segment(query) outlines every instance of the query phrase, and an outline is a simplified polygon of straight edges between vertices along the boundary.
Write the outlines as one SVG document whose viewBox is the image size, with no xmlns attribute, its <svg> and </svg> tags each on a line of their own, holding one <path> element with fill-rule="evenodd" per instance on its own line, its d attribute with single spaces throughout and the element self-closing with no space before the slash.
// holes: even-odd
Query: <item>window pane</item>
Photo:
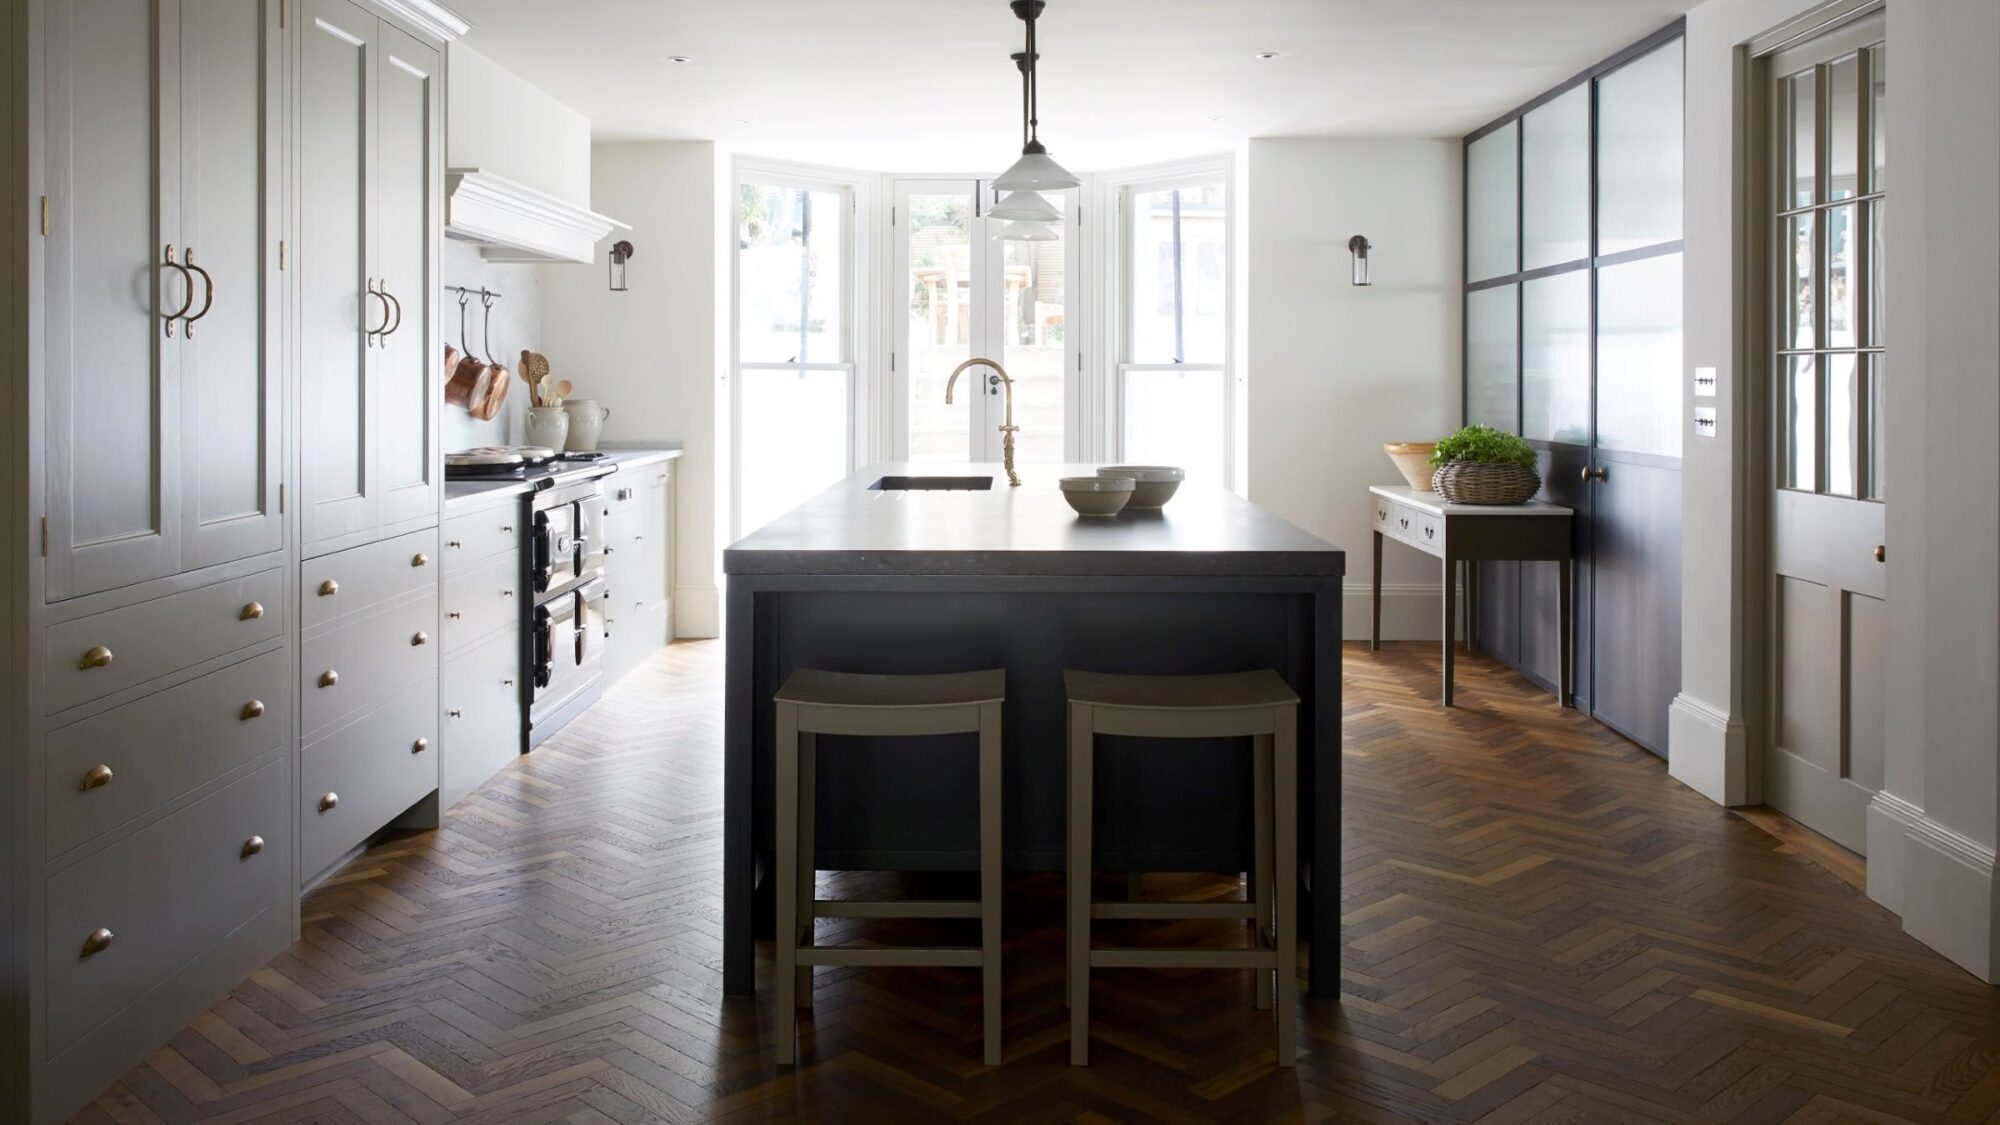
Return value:
<svg viewBox="0 0 2000 1125">
<path fill-rule="evenodd" d="M 1014 381 L 1014 403 L 1018 460 L 1052 462 L 1064 460 L 1065 374 L 1065 297 L 1064 240 L 1050 241 L 998 240 L 1003 258 L 1003 339 L 997 358 Z M 984 383 L 985 369 L 976 369 L 967 375 L 978 375 Z M 1050 224 L 1060 233 L 1064 224 Z"/>
<path fill-rule="evenodd" d="M 1884 370 L 1885 356 L 1879 353 L 1867 357 L 1869 407 L 1866 426 L 1867 434 L 1868 466 L 1866 494 L 1871 499 L 1886 499 L 1885 450 L 1883 416 L 1885 405 Z"/>
<path fill-rule="evenodd" d="M 1466 422 L 1492 426 L 1510 432 L 1517 432 L 1517 286 L 1509 284 L 1467 293 L 1466 302 Z"/>
<path fill-rule="evenodd" d="M 1789 155 L 1790 207 L 1807 206 L 1816 201 L 1815 175 L 1817 150 L 1816 71 L 1809 69 L 1787 80 L 1789 112 L 1788 117 L 1789 138 L 1787 148 Z"/>
<path fill-rule="evenodd" d="M 1782 375 L 1780 389 L 1784 445 L 1782 471 L 1782 487 L 1811 491 L 1817 488 L 1817 432 L 1818 373 L 1814 357 L 1810 355 L 1780 356 Z"/>
<path fill-rule="evenodd" d="M 1813 234 L 1816 220 L 1814 214 L 1806 213 L 1783 220 L 1786 236 L 1784 246 L 1787 258 L 1787 298 L 1789 328 L 1780 347 L 1795 348 L 1808 348 L 1816 346 L 1816 330 L 1813 271 L 1816 250 Z"/>
<path fill-rule="evenodd" d="M 848 373 L 844 370 L 762 370 L 739 371 L 735 469 L 739 477 L 741 533 L 754 531 L 840 479 L 848 472 Z"/>
<path fill-rule="evenodd" d="M 1522 269 L 1533 269 L 1587 257 L 1589 250 L 1589 155 L 1588 86 L 1585 82 L 1523 117 L 1522 188 Z"/>
<path fill-rule="evenodd" d="M 1522 289 L 1522 433 L 1528 438 L 1581 444 L 1589 442 L 1590 402 L 1589 270 L 1581 270 L 1528 281 Z"/>
<path fill-rule="evenodd" d="M 1828 179 L 1829 200 L 1834 201 L 1850 198 L 1859 192 L 1860 121 L 1859 56 L 1850 55 L 1836 61 L 1827 68 L 1829 83 L 1829 126 Z"/>
<path fill-rule="evenodd" d="M 1223 363 L 1226 306 L 1226 186 L 1219 182 L 1129 193 L 1126 210 L 1130 278 L 1128 363 Z"/>
<path fill-rule="evenodd" d="M 737 219 L 739 225 L 740 357 L 743 362 L 837 363 L 845 361 L 842 290 L 844 194 L 744 183 L 739 186 Z"/>
<path fill-rule="evenodd" d="M 1183 468 L 1190 483 L 1221 486 L 1224 480 L 1225 399 L 1226 385 L 1222 371 L 1211 369 L 1126 371 L 1122 387 L 1122 411 L 1123 459 L 1126 463 L 1175 465 Z"/>
<path fill-rule="evenodd" d="M 1597 440 L 1601 448 L 1679 457 L 1681 450 L 1681 254 L 1675 253 L 1615 265 L 1598 271 L 1597 408 Z"/>
<path fill-rule="evenodd" d="M 1854 284 L 1856 280 L 1853 269 L 1855 254 L 1855 207 L 1850 205 L 1828 209 L 1825 213 L 1828 228 L 1827 257 L 1825 273 L 1827 315 L 1827 346 L 1843 348 L 1857 346 Z"/>
<path fill-rule="evenodd" d="M 1858 438 L 1856 408 L 1862 392 L 1857 356 L 1853 353 L 1833 353 L 1822 357 L 1827 372 L 1826 393 L 1826 492 L 1846 496 L 1856 495 Z"/>
<path fill-rule="evenodd" d="M 1873 152 L 1872 157 L 1873 169 L 1871 183 L 1873 191 L 1885 191 L 1886 149 L 1886 50 L 1879 44 L 1868 51 L 1872 101 L 1870 124 Z"/>
<path fill-rule="evenodd" d="M 909 337 L 902 352 L 910 374 L 909 453 L 912 460 L 964 461 L 970 456 L 964 396 L 953 406 L 944 403 L 945 382 L 953 367 L 971 356 L 972 282 L 971 247 L 972 200 L 969 193 L 912 193 L 906 197 L 908 232 L 906 272 Z"/>
<path fill-rule="evenodd" d="M 1681 238 L 1683 63 L 1683 42 L 1677 39 L 1599 79 L 1599 254 L 1609 254 Z"/>
<path fill-rule="evenodd" d="M 1467 150 L 1467 281 L 1474 281 L 1512 273 L 1517 271 L 1518 124 L 1511 122 L 1472 143 Z"/>
<path fill-rule="evenodd" d="M 1867 280 L 1868 316 L 1867 341 L 1872 346 L 1882 346 L 1885 336 L 1885 260 L 1884 201 L 1869 204 L 1869 235 Z"/>
</svg>

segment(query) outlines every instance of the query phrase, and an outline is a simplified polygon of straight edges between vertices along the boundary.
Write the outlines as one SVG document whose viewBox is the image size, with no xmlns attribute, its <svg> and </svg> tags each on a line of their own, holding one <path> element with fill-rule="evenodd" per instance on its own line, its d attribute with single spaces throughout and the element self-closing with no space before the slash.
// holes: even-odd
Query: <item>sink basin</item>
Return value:
<svg viewBox="0 0 2000 1125">
<path fill-rule="evenodd" d="M 991 490 L 994 478 L 990 476 L 884 476 L 869 486 L 872 491 L 933 490 Z"/>
</svg>

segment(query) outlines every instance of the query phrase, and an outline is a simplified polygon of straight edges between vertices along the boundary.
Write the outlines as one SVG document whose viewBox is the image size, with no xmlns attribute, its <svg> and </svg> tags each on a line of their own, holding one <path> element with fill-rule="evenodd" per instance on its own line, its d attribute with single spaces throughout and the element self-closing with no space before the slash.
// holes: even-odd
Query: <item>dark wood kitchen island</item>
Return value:
<svg viewBox="0 0 2000 1125">
<path fill-rule="evenodd" d="M 1024 486 L 1011 489 L 998 465 L 877 464 L 866 468 L 726 549 L 725 842 L 725 992 L 754 992 L 754 936 L 771 918 L 774 692 L 794 668 L 893 674 L 1004 668 L 1008 678 L 1003 720 L 1004 853 L 1008 870 L 1061 870 L 1064 862 L 1066 739 L 1065 668 L 1136 674 L 1196 674 L 1274 668 L 1299 695 L 1301 931 L 1309 937 L 1312 994 L 1338 994 L 1342 551 L 1220 488 L 1186 485 L 1164 510 L 1097 519 L 1076 517 L 1056 487 L 1057 476 L 1091 474 L 1089 466 L 1031 465 Z M 976 866 L 974 761 L 969 738 L 862 740 L 821 736 L 816 854 L 823 870 L 973 870 Z M 1095 867 L 1109 871 L 1244 871 L 1250 868 L 1250 754 L 1226 740 L 1135 741 L 1103 737 L 1097 756 Z M 984 490 L 900 490 L 874 487 L 885 477 L 986 477 Z"/>
</svg>

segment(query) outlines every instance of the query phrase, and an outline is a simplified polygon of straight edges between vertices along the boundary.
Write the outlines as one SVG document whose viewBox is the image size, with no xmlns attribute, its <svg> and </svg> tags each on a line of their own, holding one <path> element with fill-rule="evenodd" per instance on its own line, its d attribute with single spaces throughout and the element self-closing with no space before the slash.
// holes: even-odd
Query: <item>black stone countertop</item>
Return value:
<svg viewBox="0 0 2000 1125">
<path fill-rule="evenodd" d="M 866 467 L 729 547 L 724 554 L 724 573 L 745 575 L 1242 576 L 1338 578 L 1345 574 L 1343 551 L 1219 487 L 1186 483 L 1162 511 L 1125 512 L 1110 518 L 1081 518 L 1068 505 L 1057 486 L 1059 476 L 1094 476 L 1095 466 L 1036 464 L 1022 469 L 1023 486 L 1010 487 L 1000 464 L 877 463 Z M 990 491 L 891 491 L 870 489 L 880 477 L 989 475 L 996 481 Z"/>
</svg>

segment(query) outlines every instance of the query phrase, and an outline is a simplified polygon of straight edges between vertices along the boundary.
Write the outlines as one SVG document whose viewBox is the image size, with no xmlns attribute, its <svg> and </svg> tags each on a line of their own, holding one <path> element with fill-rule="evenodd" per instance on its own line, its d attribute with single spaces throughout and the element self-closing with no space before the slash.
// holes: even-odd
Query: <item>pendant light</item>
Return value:
<svg viewBox="0 0 2000 1125">
<path fill-rule="evenodd" d="M 1036 68 L 1036 21 L 1045 6 L 1045 0 L 1011 0 L 1010 8 L 1026 25 L 1025 51 L 1011 55 L 1023 78 L 1023 146 L 1020 158 L 992 183 L 994 187 L 1003 191 L 1030 191 L 1059 190 L 1080 186 L 1082 181 L 1051 159 L 1037 137 L 1038 115 Z"/>
<path fill-rule="evenodd" d="M 1024 220 L 1008 221 L 998 229 L 992 237 L 999 240 L 1020 241 L 1057 241 L 1060 236 L 1048 223 Z"/>
<path fill-rule="evenodd" d="M 986 213 L 987 217 L 998 220 L 1019 220 L 1041 222 L 1053 222 L 1061 219 L 1061 212 L 1044 196 L 1038 192 L 1030 190 L 1012 191 L 1001 198 Z"/>
</svg>

